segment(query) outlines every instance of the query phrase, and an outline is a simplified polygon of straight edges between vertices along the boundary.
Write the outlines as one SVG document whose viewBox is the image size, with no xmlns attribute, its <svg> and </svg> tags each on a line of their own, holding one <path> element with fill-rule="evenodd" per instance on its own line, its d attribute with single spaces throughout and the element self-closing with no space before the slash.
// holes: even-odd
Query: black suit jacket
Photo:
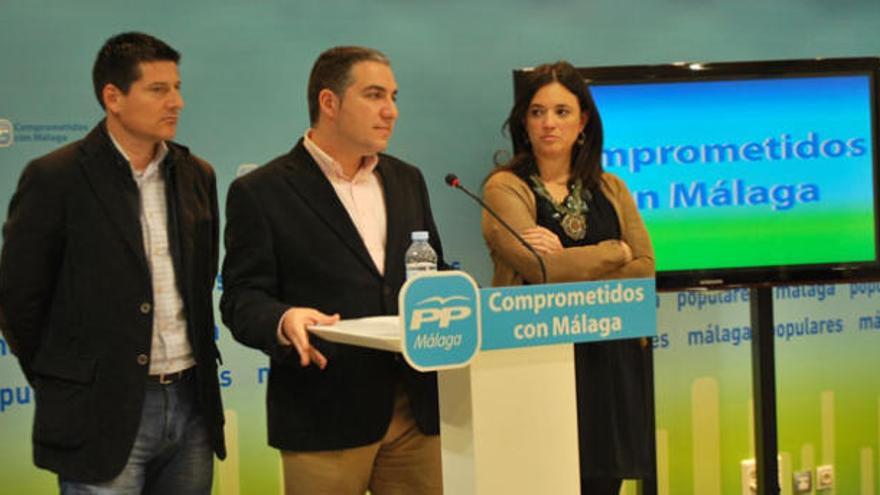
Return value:
<svg viewBox="0 0 880 495">
<path fill-rule="evenodd" d="M 332 343 L 310 336 L 314 344 L 329 360 L 325 371 L 313 366 L 301 368 L 295 349 L 278 345 L 277 330 L 281 315 L 291 306 L 313 307 L 329 314 L 338 313 L 344 318 L 397 314 L 397 294 L 405 278 L 404 257 L 413 230 L 427 230 L 440 260 L 442 253 L 423 177 L 416 168 L 387 155 L 380 155 L 377 169 L 381 179 L 387 211 L 387 237 L 384 275 L 379 273 L 351 219 L 328 180 L 300 141 L 291 152 L 240 178 L 232 184 L 227 197 L 226 252 L 223 268 L 224 292 L 221 301 L 222 318 L 237 340 L 248 346 L 262 350 L 271 357 L 267 404 L 269 444 L 282 450 L 305 451 L 351 448 L 380 440 L 391 419 L 395 388 L 401 384 L 409 397 L 418 426 L 426 435 L 439 433 L 435 373 L 419 373 L 407 366 L 399 354 Z"/>
<path fill-rule="evenodd" d="M 113 146 L 102 122 L 86 137 L 27 164 L 9 207 L 0 266 L 0 308 L 5 319 L 4 332 L 35 392 L 36 406 L 33 434 L 35 463 L 71 480 L 90 482 L 114 478 L 125 465 L 140 422 L 152 335 L 152 290 L 139 217 L 139 192 L 126 161 Z M 218 221 L 215 178 L 211 167 L 181 146 L 169 142 L 169 153 L 162 165 L 167 194 L 169 237 L 177 282 L 186 309 L 188 335 L 197 363 L 199 399 L 217 454 L 224 457 L 223 421 L 216 360 L 220 357 L 214 342 L 212 291 L 218 256 Z"/>
</svg>

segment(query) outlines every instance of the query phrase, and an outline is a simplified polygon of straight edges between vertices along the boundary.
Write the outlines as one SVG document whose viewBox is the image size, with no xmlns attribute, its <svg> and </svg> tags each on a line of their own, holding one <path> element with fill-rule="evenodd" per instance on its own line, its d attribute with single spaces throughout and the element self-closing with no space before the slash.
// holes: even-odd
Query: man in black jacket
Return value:
<svg viewBox="0 0 880 495">
<path fill-rule="evenodd" d="M 4 333 L 37 397 L 33 433 L 35 465 L 57 472 L 62 493 L 143 493 L 210 494 L 214 455 L 225 456 L 211 293 L 218 257 L 218 219 L 215 178 L 211 166 L 172 141 L 183 104 L 178 73 L 179 53 L 160 40 L 142 33 L 123 33 L 108 40 L 99 52 L 93 68 L 94 89 L 107 117 L 84 138 L 27 164 L 9 207 L 0 266 L 0 309 L 5 318 Z"/>
<path fill-rule="evenodd" d="M 322 53 L 312 69 L 308 87 L 311 128 L 288 153 L 234 181 L 227 197 L 226 255 L 223 268 L 224 292 L 221 302 L 222 317 L 238 341 L 264 352 L 272 359 L 267 392 L 269 444 L 282 451 L 287 495 L 362 495 L 368 487 L 373 494 L 441 494 L 440 456 L 436 374 L 414 372 L 398 354 L 327 342 L 307 333 L 307 325 L 368 316 L 397 314 L 397 294 L 405 278 L 404 257 L 412 231 L 428 230 L 435 251 L 443 258 L 424 180 L 418 169 L 384 153 L 398 114 L 396 104 L 397 86 L 387 58 L 375 49 L 339 46 Z"/>
</svg>

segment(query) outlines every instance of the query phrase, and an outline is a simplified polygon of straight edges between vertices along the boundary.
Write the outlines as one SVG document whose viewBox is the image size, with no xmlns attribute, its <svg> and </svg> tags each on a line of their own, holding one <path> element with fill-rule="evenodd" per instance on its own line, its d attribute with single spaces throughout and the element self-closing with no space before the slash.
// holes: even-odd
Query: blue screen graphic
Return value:
<svg viewBox="0 0 880 495">
<path fill-rule="evenodd" d="M 612 84 L 594 84 L 591 88 L 602 117 L 605 133 L 603 165 L 607 171 L 620 175 L 629 186 L 651 231 L 660 271 L 868 261 L 875 258 L 873 148 L 871 77 L 866 74 L 844 75 L 731 80 Z"/>
</svg>

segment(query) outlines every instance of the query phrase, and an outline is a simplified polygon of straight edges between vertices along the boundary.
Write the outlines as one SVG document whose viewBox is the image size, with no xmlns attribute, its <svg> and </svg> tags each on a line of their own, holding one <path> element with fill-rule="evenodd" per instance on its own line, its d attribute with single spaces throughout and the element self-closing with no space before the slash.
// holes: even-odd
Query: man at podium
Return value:
<svg viewBox="0 0 880 495">
<path fill-rule="evenodd" d="M 374 49 L 359 47 L 335 47 L 321 54 L 313 66 L 307 90 L 311 127 L 290 152 L 234 181 L 227 197 L 226 257 L 223 268 L 224 292 L 221 302 L 222 318 L 239 342 L 267 353 L 271 360 L 267 397 L 269 444 L 281 451 L 287 495 L 337 494 L 362 495 L 369 488 L 373 494 L 442 494 L 436 373 L 416 373 L 398 354 L 327 342 L 307 333 L 307 325 L 335 323 L 338 319 L 397 314 L 397 296 L 404 279 L 404 257 L 412 231 L 428 231 L 433 248 L 443 258 L 423 178 L 418 169 L 384 153 L 397 119 L 397 86 L 387 57 Z"/>
</svg>

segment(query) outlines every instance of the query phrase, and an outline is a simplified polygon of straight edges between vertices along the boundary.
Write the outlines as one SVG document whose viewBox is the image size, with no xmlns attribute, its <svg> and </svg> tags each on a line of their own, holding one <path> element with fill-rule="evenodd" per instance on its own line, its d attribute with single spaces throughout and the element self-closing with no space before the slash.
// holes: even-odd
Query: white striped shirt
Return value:
<svg viewBox="0 0 880 495">
<path fill-rule="evenodd" d="M 165 188 L 165 182 L 160 169 L 160 165 L 169 151 L 164 141 L 159 147 L 153 159 L 143 171 L 131 170 L 140 193 L 140 221 L 143 237 L 144 248 L 151 275 L 153 295 L 153 321 L 151 355 L 148 374 L 155 375 L 166 373 L 171 373 L 189 368 L 195 365 L 191 346 L 188 340 L 186 319 L 184 305 L 176 283 L 176 277 L 169 245 Z M 111 140 L 126 160 L 131 161 L 116 140 L 111 136 Z"/>
</svg>

